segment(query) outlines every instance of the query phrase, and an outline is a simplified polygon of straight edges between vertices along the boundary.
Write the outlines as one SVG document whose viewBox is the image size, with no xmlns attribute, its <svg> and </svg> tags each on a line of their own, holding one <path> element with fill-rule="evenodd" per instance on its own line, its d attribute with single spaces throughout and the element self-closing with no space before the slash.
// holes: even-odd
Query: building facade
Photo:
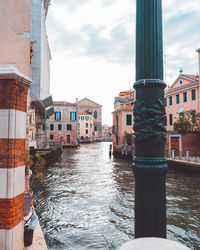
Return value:
<svg viewBox="0 0 200 250">
<path fill-rule="evenodd" d="M 30 0 L 0 0 L 0 7 L 1 12 L 0 19 L 0 100 L 0 116 L 2 120 L 0 123 L 0 184 L 0 249 L 20 250 L 24 248 L 24 206 L 25 172 L 26 136 L 26 122 L 27 100 L 28 90 L 31 83 L 30 76 L 30 18 L 31 4 Z"/>
<path fill-rule="evenodd" d="M 166 128 L 168 132 L 172 132 L 173 130 L 173 124 L 177 121 L 184 111 L 195 110 L 198 114 L 200 111 L 200 81 L 199 74 L 194 75 L 188 74 L 183 74 L 183 70 L 181 69 L 180 68 L 180 73 L 179 75 L 172 85 L 166 89 L 165 93 L 166 111 L 166 117 L 167 115 L 166 124 Z M 200 71 L 200 49 L 198 49 L 197 52 L 198 53 L 199 69 Z"/>
<path fill-rule="evenodd" d="M 102 139 L 102 106 L 99 104 L 87 98 L 85 98 L 81 100 L 76 102 L 78 114 L 84 112 L 88 112 L 88 111 L 92 113 L 94 122 L 94 139 L 97 140 Z"/>
<path fill-rule="evenodd" d="M 69 102 L 55 101 L 53 105 L 55 112 L 47 121 L 46 131 L 46 139 L 45 141 L 51 146 L 63 144 L 61 145 L 65 146 L 74 146 L 78 145 L 79 140 L 79 136 L 78 132 L 79 130 L 77 116 L 77 108 L 75 104 Z"/>
<path fill-rule="evenodd" d="M 129 134 L 133 135 L 133 106 L 132 104 L 128 104 L 128 105 L 121 108 L 117 109 L 112 113 L 113 115 L 113 133 L 112 138 L 113 146 L 122 146 L 124 143 L 128 135 Z"/>
<path fill-rule="evenodd" d="M 109 126 L 105 124 L 102 126 L 102 135 L 103 141 L 112 141 L 112 127 Z"/>
<path fill-rule="evenodd" d="M 31 55 L 30 62 L 30 74 L 32 81 L 30 92 L 30 106 L 28 114 L 31 119 L 27 119 L 33 122 L 29 125 L 29 143 L 30 147 L 41 147 L 45 138 L 45 133 L 43 133 L 42 129 L 46 124 L 47 120 L 50 116 L 54 114 L 52 98 L 50 94 L 50 63 L 51 55 L 50 48 L 47 35 L 46 26 L 46 18 L 48 10 L 50 4 L 50 0 L 31 0 L 31 38 L 30 51 Z"/>
<path fill-rule="evenodd" d="M 168 88 L 165 94 L 166 112 L 167 116 L 166 127 L 167 131 L 173 131 L 173 124 L 177 121 L 184 111 L 193 110 L 197 110 L 195 111 L 199 113 L 199 107 L 200 109 L 199 100 L 199 76 L 197 75 L 192 75 L 182 74 L 182 71 L 170 88 Z"/>
<path fill-rule="evenodd" d="M 78 117 L 79 123 L 79 136 L 80 142 L 94 142 L 95 137 L 94 122 L 94 118 L 92 112 L 88 111 L 86 112 L 80 112 L 79 115 L 79 119 Z"/>
<path fill-rule="evenodd" d="M 129 103 L 132 103 L 134 101 L 135 97 L 135 92 L 134 90 L 131 90 L 127 91 L 121 91 L 117 97 L 115 97 L 114 102 L 114 108 L 115 110 L 125 106 Z"/>
<path fill-rule="evenodd" d="M 166 89 L 165 93 L 166 111 L 166 127 L 168 134 L 167 133 L 166 152 L 166 156 L 172 157 L 172 149 L 174 152 L 175 156 L 179 156 L 181 157 L 186 155 L 186 151 L 190 151 L 190 155 L 194 155 L 195 156 L 199 155 L 199 147 L 200 147 L 198 134 L 190 133 L 192 134 L 179 134 L 174 131 L 174 124 L 179 118 L 183 116 L 183 112 L 195 109 L 196 113 L 200 113 L 200 81 L 198 72 L 196 75 L 183 74 L 182 68 L 179 75 L 172 85 Z M 197 50 L 198 56 L 199 66 L 200 68 L 200 49 Z"/>
</svg>

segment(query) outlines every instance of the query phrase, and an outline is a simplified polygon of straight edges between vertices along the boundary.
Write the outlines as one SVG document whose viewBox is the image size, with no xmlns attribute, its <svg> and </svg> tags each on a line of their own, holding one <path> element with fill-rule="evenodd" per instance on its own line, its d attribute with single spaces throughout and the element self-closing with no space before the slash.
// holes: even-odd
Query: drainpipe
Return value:
<svg viewBox="0 0 200 250">
<path fill-rule="evenodd" d="M 136 92 L 136 101 L 134 107 L 134 122 L 135 144 L 135 153 L 133 166 L 135 178 L 135 238 L 144 237 L 166 237 L 166 193 L 165 184 L 167 171 L 167 167 L 164 148 L 166 135 L 165 120 L 164 90 L 166 85 L 163 81 L 163 52 L 162 29 L 162 0 L 137 0 L 136 23 L 136 81 L 134 85 Z"/>
</svg>

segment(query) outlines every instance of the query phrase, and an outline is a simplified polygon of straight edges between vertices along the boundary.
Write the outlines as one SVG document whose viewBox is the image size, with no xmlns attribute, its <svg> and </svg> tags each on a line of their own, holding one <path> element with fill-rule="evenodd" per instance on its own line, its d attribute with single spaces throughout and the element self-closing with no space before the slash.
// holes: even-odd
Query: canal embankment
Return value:
<svg viewBox="0 0 200 250">
<path fill-rule="evenodd" d="M 55 161 L 57 157 L 61 155 L 62 151 L 62 147 L 52 147 L 50 148 L 42 148 L 34 149 L 34 148 L 30 150 L 30 154 L 33 156 L 33 161 L 35 158 L 36 154 L 39 154 L 41 156 L 45 163 L 45 166 L 50 164 L 54 161 Z"/>
<path fill-rule="evenodd" d="M 180 157 L 172 157 L 172 156 L 167 158 L 167 163 L 169 168 L 172 169 L 190 172 L 199 173 L 200 175 L 200 157 L 196 156 L 184 157 L 178 156 Z M 134 153 L 134 147 L 130 146 L 123 146 L 125 147 L 115 145 L 114 147 L 113 145 L 113 155 L 116 157 L 122 158 L 128 160 L 133 161 Z"/>
<path fill-rule="evenodd" d="M 44 237 L 39 221 L 37 220 L 35 229 L 34 229 L 33 233 L 32 244 L 29 246 L 25 247 L 26 250 L 48 250 L 46 242 L 44 238 Z M 30 215 L 26 217 L 25 220 L 31 215 L 29 214 Z"/>
</svg>

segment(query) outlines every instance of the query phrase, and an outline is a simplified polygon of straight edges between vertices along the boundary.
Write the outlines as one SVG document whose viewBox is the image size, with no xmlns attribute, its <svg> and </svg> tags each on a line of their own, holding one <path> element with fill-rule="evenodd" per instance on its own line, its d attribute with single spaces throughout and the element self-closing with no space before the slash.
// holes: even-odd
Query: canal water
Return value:
<svg viewBox="0 0 200 250">
<path fill-rule="evenodd" d="M 134 238 L 134 176 L 132 171 L 131 162 L 117 158 L 109 158 L 109 143 L 104 143 L 87 144 L 75 149 L 70 148 L 64 149 L 62 156 L 54 163 L 47 167 L 42 181 L 38 180 L 34 182 L 33 186 L 35 206 L 46 241 L 49 249 L 81 250 L 90 249 L 118 249 L 124 242 Z M 200 176 L 169 170 L 167 178 L 167 234 L 168 238 L 182 243 L 196 250 L 200 249 Z"/>
</svg>

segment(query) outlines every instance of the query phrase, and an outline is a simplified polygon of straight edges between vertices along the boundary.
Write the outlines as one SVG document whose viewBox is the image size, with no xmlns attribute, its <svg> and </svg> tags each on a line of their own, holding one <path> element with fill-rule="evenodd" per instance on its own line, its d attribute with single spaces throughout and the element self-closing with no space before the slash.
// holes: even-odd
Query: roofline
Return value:
<svg viewBox="0 0 200 250">
<path fill-rule="evenodd" d="M 86 99 L 90 101 L 98 106 L 102 107 L 103 106 L 99 104 L 86 97 L 74 103 L 76 104 Z M 86 106 L 87 106 L 87 105 L 86 104 Z"/>
<path fill-rule="evenodd" d="M 117 113 L 123 111 L 121 112 L 125 111 L 128 111 L 133 112 L 133 107 L 130 107 L 125 109 L 125 107 L 124 107 L 117 109 L 112 112 L 113 113 Z"/>
<path fill-rule="evenodd" d="M 199 86 L 199 82 L 195 82 L 182 86 L 181 87 L 170 90 L 169 89 L 166 93 L 166 96 L 176 93 L 186 90 L 191 89 L 195 87 L 198 87 Z"/>
<path fill-rule="evenodd" d="M 180 74 L 173 83 L 170 87 L 171 89 L 173 87 L 177 80 L 181 77 L 187 80 L 190 80 L 194 82 L 198 80 L 185 76 L 187 74 L 181 74 L 183 75 Z"/>
</svg>

